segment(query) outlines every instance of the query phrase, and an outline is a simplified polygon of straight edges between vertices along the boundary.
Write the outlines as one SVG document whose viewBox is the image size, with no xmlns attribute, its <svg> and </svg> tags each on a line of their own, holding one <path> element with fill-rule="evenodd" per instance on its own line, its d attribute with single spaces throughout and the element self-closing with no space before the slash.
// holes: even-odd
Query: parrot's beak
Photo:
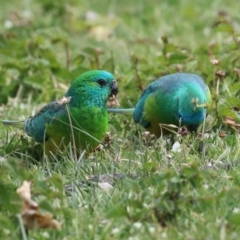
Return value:
<svg viewBox="0 0 240 240">
<path fill-rule="evenodd" d="M 116 80 L 113 80 L 113 81 L 110 88 L 111 88 L 110 96 L 114 96 L 112 95 L 117 96 L 118 92 L 118 86 Z"/>
</svg>

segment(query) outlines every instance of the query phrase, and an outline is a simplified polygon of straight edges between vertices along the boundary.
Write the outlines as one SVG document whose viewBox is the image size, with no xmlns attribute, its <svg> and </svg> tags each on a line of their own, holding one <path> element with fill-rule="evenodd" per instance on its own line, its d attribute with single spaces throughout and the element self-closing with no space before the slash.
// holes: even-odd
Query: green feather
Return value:
<svg viewBox="0 0 240 240">
<path fill-rule="evenodd" d="M 44 144 L 46 153 L 55 152 L 58 147 L 63 148 L 71 142 L 72 146 L 76 146 L 77 151 L 84 148 L 94 149 L 103 138 L 107 130 L 108 124 L 108 117 L 106 104 L 109 97 L 117 94 L 117 84 L 112 74 L 105 71 L 98 70 L 94 70 L 84 73 L 75 79 L 65 95 L 61 100 L 50 103 L 44 107 L 34 116 L 27 119 L 22 123 L 22 127 L 29 136 L 33 137 L 36 141 Z M 16 126 L 18 122 L 12 121 L 4 120 L 2 124 Z"/>
<path fill-rule="evenodd" d="M 135 108 L 127 109 L 108 109 L 108 112 L 127 114 L 125 113 L 133 113 L 134 122 L 141 124 L 145 129 L 158 136 L 162 133 L 168 133 L 160 128 L 160 124 L 180 126 L 185 126 L 190 130 L 196 130 L 197 128 L 202 122 L 206 114 L 206 108 L 211 102 L 211 95 L 208 87 L 204 82 L 202 78 L 195 74 L 183 73 L 176 73 L 159 78 L 147 86 L 140 98 Z"/>
</svg>

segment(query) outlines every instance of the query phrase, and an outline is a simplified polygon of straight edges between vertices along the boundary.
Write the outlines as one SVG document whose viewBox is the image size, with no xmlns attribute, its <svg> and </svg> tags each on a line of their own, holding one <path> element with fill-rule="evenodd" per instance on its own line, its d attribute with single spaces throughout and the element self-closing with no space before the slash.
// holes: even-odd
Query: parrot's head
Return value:
<svg viewBox="0 0 240 240">
<path fill-rule="evenodd" d="M 195 98 L 193 94 L 191 97 L 191 92 L 186 94 L 184 97 L 183 95 L 181 100 L 180 98 L 179 104 L 178 119 L 182 118 L 181 119 L 181 123 L 182 125 L 186 125 L 190 131 L 196 131 L 197 127 L 201 124 L 206 116 L 206 108 L 208 104 L 208 100 L 205 92 L 200 89 L 196 89 L 199 91 L 195 93 Z M 190 89 L 193 91 L 194 93 L 194 89 Z"/>
<path fill-rule="evenodd" d="M 86 101 L 90 103 L 91 104 L 97 105 L 106 106 L 108 99 L 116 99 L 116 98 L 118 91 L 117 81 L 115 79 L 112 74 L 106 71 L 100 70 L 91 70 L 93 71 L 88 71 L 82 74 L 75 79 L 66 94 L 67 97 L 71 96 L 72 99 L 73 97 L 73 101 L 78 101 L 82 102 Z"/>
</svg>

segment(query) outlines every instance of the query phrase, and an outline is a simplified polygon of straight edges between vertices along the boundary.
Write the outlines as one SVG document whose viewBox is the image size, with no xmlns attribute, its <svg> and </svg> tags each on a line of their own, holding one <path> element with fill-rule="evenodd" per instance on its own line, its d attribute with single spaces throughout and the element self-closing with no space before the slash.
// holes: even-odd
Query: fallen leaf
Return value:
<svg viewBox="0 0 240 240">
<path fill-rule="evenodd" d="M 223 131 L 220 131 L 219 133 L 219 137 L 222 138 L 226 137 L 228 134 Z"/>
<path fill-rule="evenodd" d="M 40 213 L 39 210 L 38 203 L 31 199 L 31 189 L 30 191 L 31 182 L 25 181 L 24 181 L 22 185 L 17 190 L 17 192 L 23 201 L 21 211 L 21 215 L 23 222 L 26 227 L 26 228 L 30 229 L 35 227 L 40 229 L 43 228 L 47 228 L 60 229 L 61 225 L 57 220 L 53 219 L 52 215 L 48 213 L 44 214 Z"/>
<path fill-rule="evenodd" d="M 236 127 L 240 127 L 240 124 L 238 123 L 236 123 L 236 122 L 233 118 L 226 116 L 225 123 L 228 125 Z"/>
</svg>

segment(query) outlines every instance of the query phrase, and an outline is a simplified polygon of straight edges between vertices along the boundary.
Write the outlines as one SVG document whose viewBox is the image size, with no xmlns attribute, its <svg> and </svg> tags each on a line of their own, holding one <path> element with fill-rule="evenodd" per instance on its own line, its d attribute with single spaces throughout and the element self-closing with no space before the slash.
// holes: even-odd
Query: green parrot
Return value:
<svg viewBox="0 0 240 240">
<path fill-rule="evenodd" d="M 72 83 L 66 94 L 61 100 L 52 102 L 43 107 L 36 115 L 28 118 L 24 121 L 18 121 L 2 120 L 3 124 L 22 128 L 25 132 L 37 142 L 42 143 L 45 149 L 45 154 L 55 153 L 58 148 L 63 149 L 71 142 L 72 146 L 76 146 L 77 153 L 81 149 L 85 148 L 92 150 L 98 146 L 99 142 L 103 139 L 108 127 L 108 123 L 107 102 L 110 97 L 117 95 L 118 90 L 117 83 L 112 74 L 106 71 L 98 70 L 92 70 L 84 73 L 77 77 Z"/>
<path fill-rule="evenodd" d="M 206 113 L 206 108 L 212 101 L 210 92 L 208 87 L 200 76 L 188 73 L 175 73 L 177 74 L 172 74 L 161 77 L 148 85 L 142 94 L 135 108 L 124 109 L 110 108 L 109 107 L 108 112 L 128 114 L 133 114 L 133 118 L 136 123 L 140 123 L 146 130 L 159 137 L 163 133 L 169 133 L 169 129 L 164 126 L 160 127 L 160 124 L 180 126 L 186 126 L 189 131 L 196 131 L 198 127 L 204 120 Z"/>
</svg>

